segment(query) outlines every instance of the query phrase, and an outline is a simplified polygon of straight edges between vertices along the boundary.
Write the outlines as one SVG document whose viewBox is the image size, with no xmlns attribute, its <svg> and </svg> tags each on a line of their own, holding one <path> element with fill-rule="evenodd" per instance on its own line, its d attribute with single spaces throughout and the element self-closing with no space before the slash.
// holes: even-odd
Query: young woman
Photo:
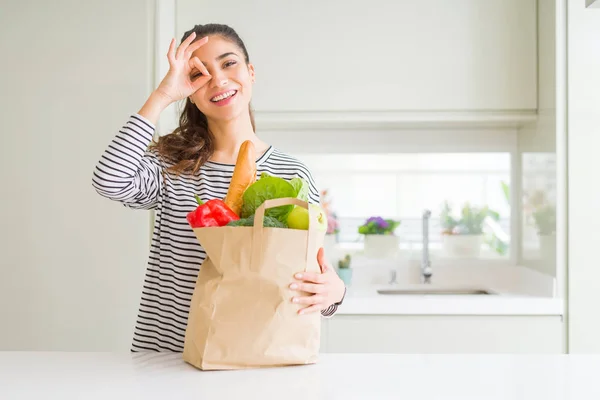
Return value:
<svg viewBox="0 0 600 400">
<path fill-rule="evenodd" d="M 93 186 L 100 195 L 134 209 L 155 209 L 156 216 L 149 258 L 132 345 L 132 351 L 183 351 L 184 339 L 189 307 L 200 265 L 206 257 L 186 219 L 186 215 L 197 206 L 193 195 L 198 194 L 204 201 L 214 198 L 223 199 L 227 192 L 241 143 L 251 139 L 257 151 L 257 176 L 264 172 L 287 179 L 300 176 L 310 184 L 309 203 L 319 203 L 319 193 L 310 172 L 303 163 L 262 141 L 256 134 L 250 103 L 256 73 L 243 42 L 234 30 L 224 24 L 197 25 L 184 35 L 178 47 L 172 39 L 168 52 L 169 71 L 138 112 L 132 115 L 110 143 L 96 166 L 93 176 Z M 300 278 L 290 277 L 292 293 L 302 290 L 311 294 L 306 296 L 295 295 L 291 300 L 303 305 L 301 312 L 320 312 L 324 316 L 332 316 L 345 295 L 345 286 L 332 268 L 326 264 L 320 250 L 318 258 L 322 274 L 306 273 Z M 177 130 L 152 143 L 156 123 L 162 110 L 172 103 L 184 99 L 185 104 Z"/>
</svg>

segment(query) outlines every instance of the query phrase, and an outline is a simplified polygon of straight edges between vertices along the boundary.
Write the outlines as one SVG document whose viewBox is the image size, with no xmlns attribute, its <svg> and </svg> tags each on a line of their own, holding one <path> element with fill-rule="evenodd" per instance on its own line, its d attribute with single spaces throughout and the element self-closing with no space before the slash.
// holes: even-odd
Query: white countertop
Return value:
<svg viewBox="0 0 600 400">
<path fill-rule="evenodd" d="M 367 354 L 323 354 L 318 364 L 291 367 L 234 371 L 200 371 L 185 363 L 178 353 L 113 354 L 109 353 L 88 353 L 0 352 L 0 398 L 4 400 L 31 399 L 87 399 L 168 399 L 201 400 L 205 399 L 312 400 L 444 399 L 506 400 L 511 399 L 600 399 L 600 381 L 596 378 L 600 367 L 600 356 L 577 355 L 399 355 Z"/>
<path fill-rule="evenodd" d="M 384 295 L 376 293 L 378 288 L 387 288 L 388 286 L 374 286 L 369 288 L 349 289 L 343 304 L 338 310 L 337 314 L 366 315 L 517 315 L 551 315 L 560 316 L 564 314 L 564 301 L 559 298 L 501 292 L 493 295 L 424 295 L 420 294 L 398 295 Z"/>
<path fill-rule="evenodd" d="M 564 300 L 557 295 L 556 278 L 524 266 L 512 265 L 504 261 L 476 260 L 435 260 L 432 281 L 426 284 L 421 283 L 420 259 L 407 262 L 403 265 L 396 265 L 388 260 L 359 259 L 354 260 L 352 283 L 342 306 L 338 310 L 338 314 L 385 315 L 509 315 L 560 316 L 564 315 Z M 493 295 L 470 294 L 466 295 L 432 294 L 386 295 L 378 294 L 377 289 L 396 289 L 410 287 L 432 288 L 430 287 L 483 289 L 494 291 Z M 388 283 L 392 277 L 391 271 L 395 271 L 396 282 L 392 284 Z"/>
</svg>

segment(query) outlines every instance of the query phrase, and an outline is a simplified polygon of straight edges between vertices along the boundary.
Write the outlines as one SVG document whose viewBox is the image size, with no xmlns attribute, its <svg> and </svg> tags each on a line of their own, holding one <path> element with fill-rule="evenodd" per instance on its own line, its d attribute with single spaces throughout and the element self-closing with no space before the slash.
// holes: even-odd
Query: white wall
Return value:
<svg viewBox="0 0 600 400">
<path fill-rule="evenodd" d="M 569 196 L 568 210 L 569 214 L 568 288 L 569 352 L 574 353 L 600 353 L 600 264 L 598 260 L 598 233 L 600 226 L 600 214 L 598 210 L 600 203 L 600 188 L 596 171 L 600 171 L 600 158 L 597 153 L 600 148 L 600 8 L 585 8 L 584 2 L 579 0 L 568 0 L 568 153 L 569 165 L 568 174 Z"/>
<path fill-rule="evenodd" d="M 152 76 L 153 0 L 108 0 L 89 2 L 32 0 L 3 2 L 0 18 L 0 53 L 3 61 L 0 76 L 0 121 L 4 139 L 0 149 L 2 193 L 0 244 L 0 349 L 89 350 L 128 350 L 147 256 L 149 218 L 147 212 L 133 212 L 99 197 L 91 186 L 92 169 L 111 139 L 130 114 L 137 111 L 148 95 Z"/>
<path fill-rule="evenodd" d="M 237 30 L 245 42 L 256 68 L 256 86 L 253 103 L 258 112 L 304 111 L 395 110 L 536 110 L 536 56 L 535 0 L 434 0 L 424 1 L 354 0 L 283 2 L 275 0 L 243 0 L 207 3 L 194 0 L 177 0 L 176 14 L 178 38 L 195 24 L 214 22 L 227 23 Z"/>
</svg>

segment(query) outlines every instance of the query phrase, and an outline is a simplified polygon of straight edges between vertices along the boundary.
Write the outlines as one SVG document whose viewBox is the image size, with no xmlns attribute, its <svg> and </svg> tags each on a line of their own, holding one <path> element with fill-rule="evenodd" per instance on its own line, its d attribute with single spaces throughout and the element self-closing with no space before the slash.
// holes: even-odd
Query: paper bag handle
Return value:
<svg viewBox="0 0 600 400">
<path fill-rule="evenodd" d="M 310 257 L 311 255 L 311 249 L 314 249 L 316 244 L 316 211 L 310 207 L 308 202 L 295 198 L 289 197 L 287 198 L 282 198 L 265 200 L 255 211 L 253 230 L 251 269 L 255 269 L 262 261 L 262 247 L 264 232 L 263 222 L 265 210 L 276 207 L 288 205 L 294 205 L 305 208 L 309 211 L 309 219 L 308 234 L 305 263 L 306 269 L 311 263 Z M 316 263 L 316 254 L 314 260 Z"/>
</svg>

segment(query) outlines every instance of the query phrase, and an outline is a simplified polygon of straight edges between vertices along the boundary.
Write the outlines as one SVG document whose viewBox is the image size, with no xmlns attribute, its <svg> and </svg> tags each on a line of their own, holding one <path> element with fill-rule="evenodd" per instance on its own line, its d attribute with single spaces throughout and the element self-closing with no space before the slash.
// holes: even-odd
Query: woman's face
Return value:
<svg viewBox="0 0 600 400">
<path fill-rule="evenodd" d="M 252 95 L 252 88 L 254 80 L 254 67 L 250 64 L 246 64 L 243 53 L 234 43 L 219 36 L 210 36 L 208 42 L 195 51 L 191 57 L 197 57 L 206 67 L 211 76 L 210 80 L 189 97 L 193 102 L 208 119 L 219 120 L 227 120 L 234 119 L 242 113 L 248 113 L 248 108 Z M 194 68 L 191 72 L 191 79 L 195 80 L 201 72 Z"/>
</svg>

